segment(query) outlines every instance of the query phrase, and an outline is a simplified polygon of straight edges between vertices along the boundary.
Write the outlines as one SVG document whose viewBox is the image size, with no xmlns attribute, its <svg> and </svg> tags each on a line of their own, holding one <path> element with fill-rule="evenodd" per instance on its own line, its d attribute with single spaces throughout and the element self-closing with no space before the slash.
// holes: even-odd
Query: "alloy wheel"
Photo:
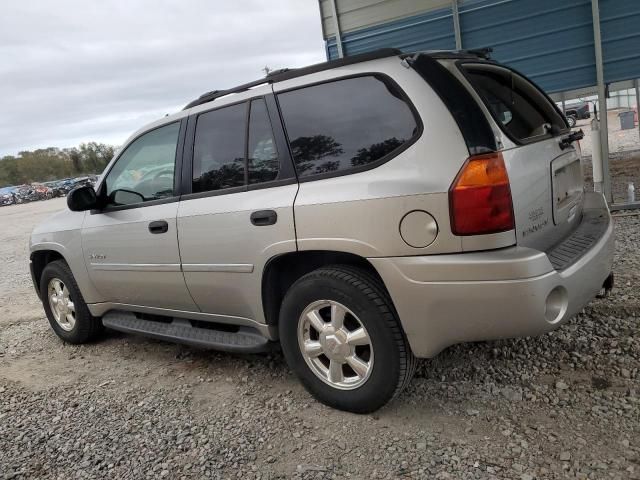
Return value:
<svg viewBox="0 0 640 480">
<path fill-rule="evenodd" d="M 351 390 L 359 387 L 366 382 L 372 371 L 374 359 L 373 345 L 368 332 L 361 320 L 350 310 L 340 303 L 332 300 L 321 300 L 312 303 L 304 310 L 298 321 L 298 342 L 301 353 L 305 361 L 315 375 L 322 381 L 335 388 L 343 390 Z"/>
<path fill-rule="evenodd" d="M 76 317 L 75 306 L 68 289 L 62 280 L 53 277 L 49 282 L 48 287 L 48 299 L 52 314 L 57 324 L 65 331 L 70 331 L 74 328 L 76 321 Z"/>
</svg>

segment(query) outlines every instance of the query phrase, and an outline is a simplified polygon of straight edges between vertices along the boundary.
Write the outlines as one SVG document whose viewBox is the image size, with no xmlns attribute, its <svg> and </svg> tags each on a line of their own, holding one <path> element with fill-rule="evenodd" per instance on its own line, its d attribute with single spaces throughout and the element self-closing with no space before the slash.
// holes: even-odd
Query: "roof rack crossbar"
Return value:
<svg viewBox="0 0 640 480">
<path fill-rule="evenodd" d="M 242 92 L 261 84 L 279 82 L 306 75 L 339 67 L 392 56 L 397 56 L 403 54 L 400 50 L 392 48 L 385 48 L 377 50 L 349 56 L 300 68 L 288 69 L 282 69 L 271 72 L 264 78 L 225 90 L 215 90 L 202 95 L 185 106 L 185 110 L 195 106 L 210 102 L 216 99 L 229 94 Z"/>
</svg>

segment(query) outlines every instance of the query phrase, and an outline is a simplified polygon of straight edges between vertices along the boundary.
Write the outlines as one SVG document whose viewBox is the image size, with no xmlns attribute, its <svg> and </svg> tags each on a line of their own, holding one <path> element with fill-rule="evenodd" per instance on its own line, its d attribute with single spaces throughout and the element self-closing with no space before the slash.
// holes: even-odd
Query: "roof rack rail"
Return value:
<svg viewBox="0 0 640 480">
<path fill-rule="evenodd" d="M 225 90 L 213 90 L 202 95 L 185 106 L 185 110 L 202 104 L 210 102 L 216 99 L 229 94 L 242 92 L 259 85 L 267 83 L 274 83 L 314 73 L 357 63 L 388 57 L 402 55 L 401 50 L 390 48 L 384 48 L 377 50 L 360 54 L 353 55 L 304 67 L 291 69 L 282 69 L 271 72 L 264 78 Z"/>
<path fill-rule="evenodd" d="M 420 55 L 426 55 L 433 58 L 440 58 L 444 59 L 451 58 L 463 58 L 467 59 L 476 58 L 480 58 L 486 60 L 491 60 L 490 53 L 494 50 L 490 47 L 484 47 L 486 48 L 474 49 L 448 50 L 425 50 L 403 53 L 401 58 L 414 58 Z"/>
<path fill-rule="evenodd" d="M 276 76 L 282 73 L 286 72 L 290 70 L 289 68 L 283 68 L 281 69 L 277 69 L 269 72 L 266 76 L 266 78 L 268 78 Z"/>
<path fill-rule="evenodd" d="M 202 94 L 201 96 L 187 104 L 182 110 L 185 110 L 204 103 L 210 102 L 218 98 L 234 93 L 238 93 L 259 85 L 267 83 L 271 83 L 271 79 L 263 78 L 258 80 L 240 85 L 239 86 L 224 90 L 215 90 Z"/>
</svg>

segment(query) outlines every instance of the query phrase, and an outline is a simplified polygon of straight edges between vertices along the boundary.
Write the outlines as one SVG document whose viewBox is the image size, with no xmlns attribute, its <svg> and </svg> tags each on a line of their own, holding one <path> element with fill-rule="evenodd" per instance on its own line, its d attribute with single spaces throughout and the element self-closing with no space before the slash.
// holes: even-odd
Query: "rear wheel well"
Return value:
<svg viewBox="0 0 640 480">
<path fill-rule="evenodd" d="M 357 255 L 343 252 L 329 251 L 306 251 L 302 252 L 292 252 L 274 257 L 266 264 L 262 278 L 262 300 L 266 323 L 270 325 L 277 325 L 282 301 L 289 288 L 302 276 L 323 266 L 340 264 L 358 267 L 368 272 L 384 285 L 378 273 L 368 260 Z"/>
<path fill-rule="evenodd" d="M 32 264 L 34 279 L 38 292 L 40 291 L 40 282 L 43 271 L 46 265 L 56 260 L 64 260 L 64 257 L 59 253 L 55 251 L 51 250 L 40 250 L 32 253 L 30 257 Z"/>
</svg>

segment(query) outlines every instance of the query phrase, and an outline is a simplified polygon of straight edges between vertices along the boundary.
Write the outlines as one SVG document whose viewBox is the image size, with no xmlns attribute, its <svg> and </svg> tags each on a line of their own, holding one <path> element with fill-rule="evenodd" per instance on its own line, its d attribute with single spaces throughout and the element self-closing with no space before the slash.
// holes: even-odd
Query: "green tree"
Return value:
<svg viewBox="0 0 640 480">
<path fill-rule="evenodd" d="M 114 146 L 94 142 L 90 142 L 73 148 L 61 149 L 54 147 L 39 149 L 32 151 L 22 151 L 16 156 L 10 155 L 0 158 L 0 186 L 17 185 L 27 183 L 47 181 L 85 174 L 100 174 L 114 154 Z"/>
</svg>

